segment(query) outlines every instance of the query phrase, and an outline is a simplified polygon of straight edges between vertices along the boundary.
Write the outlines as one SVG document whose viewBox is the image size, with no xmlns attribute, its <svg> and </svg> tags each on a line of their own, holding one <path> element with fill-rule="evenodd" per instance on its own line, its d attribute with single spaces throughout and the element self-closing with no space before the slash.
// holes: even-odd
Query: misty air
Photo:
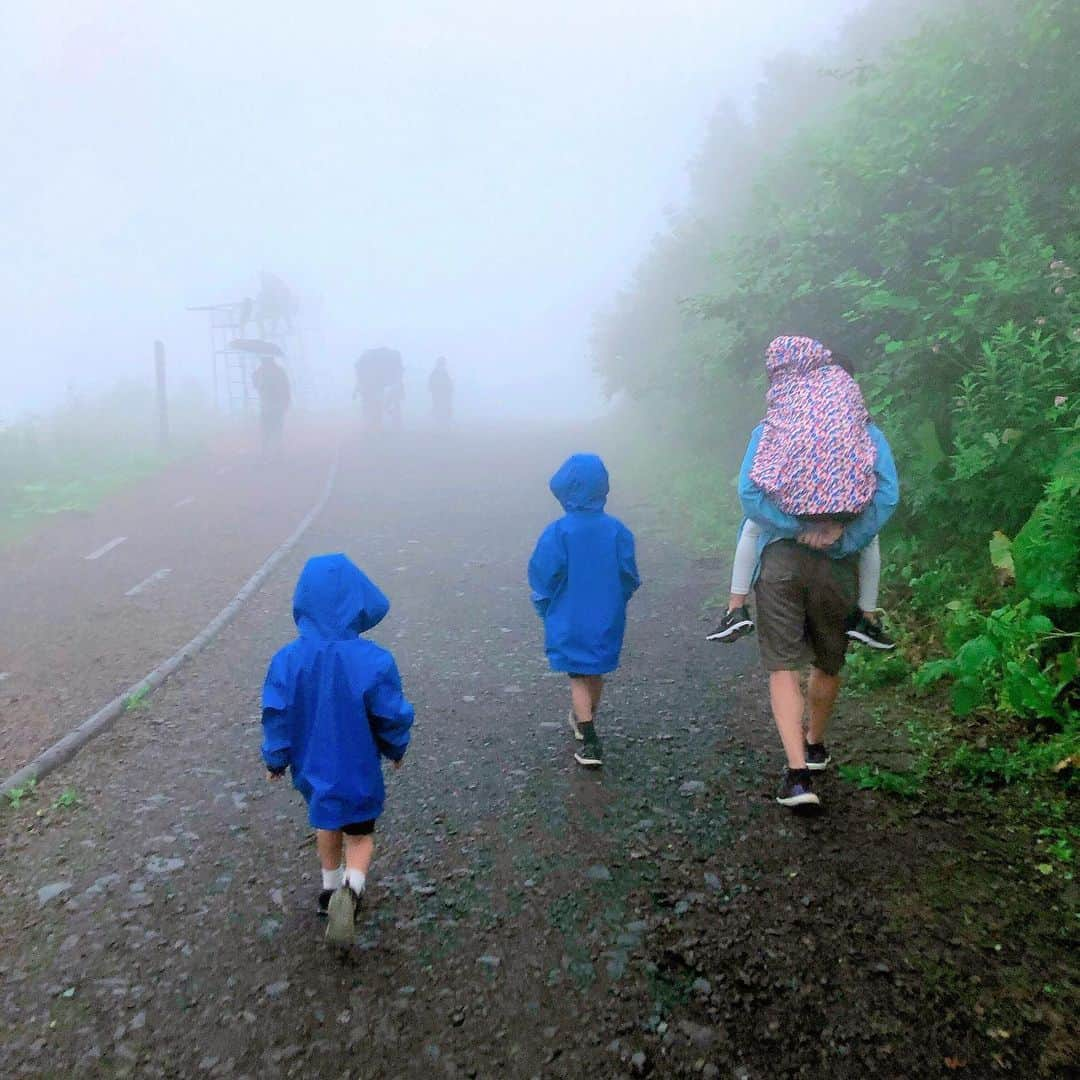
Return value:
<svg viewBox="0 0 1080 1080">
<path fill-rule="evenodd" d="M 266 4 L 43 0 L 9 10 L 0 47 L 0 324 L 0 1075 L 12 1077 L 406 1078 L 1072 1077 L 1080 1067 L 1075 919 L 1080 771 L 1080 6 L 1067 0 L 720 0 Z"/>
</svg>

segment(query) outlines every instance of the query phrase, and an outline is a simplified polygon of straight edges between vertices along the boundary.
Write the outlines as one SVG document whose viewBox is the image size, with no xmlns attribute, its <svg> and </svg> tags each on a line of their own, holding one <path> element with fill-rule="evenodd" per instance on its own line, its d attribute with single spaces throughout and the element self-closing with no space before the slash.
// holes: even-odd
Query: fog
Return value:
<svg viewBox="0 0 1080 1080">
<path fill-rule="evenodd" d="M 350 386 L 352 361 L 363 348 L 386 344 L 402 350 L 409 382 L 417 386 L 438 354 L 449 357 L 464 412 L 574 417 L 603 407 L 587 356 L 589 322 L 631 274 L 651 238 L 685 196 L 686 170 L 718 105 L 726 99 L 746 110 L 765 61 L 786 49 L 821 50 L 857 0 L 734 2 L 580 0 L 283 4 L 46 0 L 10 7 L 0 48 L 0 127 L 5 165 L 0 181 L 0 313 L 5 333 L 2 420 L 49 406 L 71 389 L 87 391 L 127 378 L 150 378 L 153 339 L 167 342 L 171 379 L 210 381 L 206 318 L 185 309 L 254 295 L 262 269 L 277 273 L 301 295 L 316 398 L 330 401 Z"/>
</svg>

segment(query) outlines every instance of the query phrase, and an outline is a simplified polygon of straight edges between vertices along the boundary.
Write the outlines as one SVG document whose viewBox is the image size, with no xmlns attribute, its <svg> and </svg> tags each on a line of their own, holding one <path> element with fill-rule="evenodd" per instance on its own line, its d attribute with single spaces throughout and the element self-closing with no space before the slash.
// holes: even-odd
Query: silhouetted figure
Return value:
<svg viewBox="0 0 1080 1080">
<path fill-rule="evenodd" d="M 393 430 L 401 427 L 401 408 L 404 395 L 404 372 L 401 354 L 396 350 L 385 347 L 366 350 L 355 363 L 356 381 L 353 397 L 360 397 L 365 429 L 372 432 L 382 430 L 385 416 Z"/>
<path fill-rule="evenodd" d="M 432 400 L 432 414 L 436 422 L 443 425 L 449 424 L 452 420 L 453 406 L 453 381 L 449 373 L 445 357 L 439 357 L 429 378 L 429 388 Z"/>
<path fill-rule="evenodd" d="M 287 372 L 273 357 L 263 356 L 252 375 L 252 383 L 259 397 L 263 457 L 267 460 L 281 458 L 284 418 L 291 402 L 291 388 Z"/>
</svg>

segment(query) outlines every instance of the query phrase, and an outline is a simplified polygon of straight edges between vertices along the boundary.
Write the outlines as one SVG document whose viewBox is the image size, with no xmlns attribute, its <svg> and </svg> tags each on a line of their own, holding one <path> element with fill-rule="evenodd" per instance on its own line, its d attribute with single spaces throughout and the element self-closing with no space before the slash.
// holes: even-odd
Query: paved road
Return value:
<svg viewBox="0 0 1080 1080">
<path fill-rule="evenodd" d="M 3 596 L 3 631 L 0 653 L 0 775 L 8 775 L 154 667 L 200 630 L 295 526 L 318 497 L 331 459 L 333 440 L 294 435 L 293 452 L 281 467 L 267 468 L 244 456 L 211 455 L 172 467 L 105 501 L 92 514 L 63 516 L 20 543 L 0 551 L 0 590 Z"/>
</svg>

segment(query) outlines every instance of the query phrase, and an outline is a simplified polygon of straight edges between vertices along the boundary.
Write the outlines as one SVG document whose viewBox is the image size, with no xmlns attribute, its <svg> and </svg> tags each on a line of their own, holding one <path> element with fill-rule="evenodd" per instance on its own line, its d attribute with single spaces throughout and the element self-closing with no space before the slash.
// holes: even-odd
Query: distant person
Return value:
<svg viewBox="0 0 1080 1080">
<path fill-rule="evenodd" d="M 633 534 L 622 522 L 604 512 L 610 481 L 602 459 L 593 454 L 573 454 L 550 480 L 550 489 L 563 507 L 566 515 L 544 529 L 527 566 L 532 602 L 544 622 L 546 653 L 552 670 L 569 674 L 571 698 L 570 725 L 580 746 L 575 753 L 576 762 L 588 768 L 602 765 L 602 745 L 595 728 L 595 715 L 603 687 L 603 676 L 618 668 L 623 641 L 627 603 L 640 584 Z"/>
<path fill-rule="evenodd" d="M 311 557 L 300 574 L 293 600 L 293 613 L 300 636 L 272 657 L 262 692 L 263 759 L 270 780 L 279 780 L 291 768 L 293 784 L 306 801 L 322 870 L 322 885 L 316 912 L 327 917 L 326 940 L 336 945 L 352 943 L 356 913 L 364 891 L 374 851 L 374 828 L 384 806 L 384 784 L 379 758 L 386 757 L 399 769 L 409 743 L 414 710 L 404 695 L 394 658 L 387 650 L 358 636 L 376 626 L 390 609 L 386 596 L 342 553 Z"/>
<path fill-rule="evenodd" d="M 355 363 L 356 382 L 353 397 L 360 397 L 364 428 L 370 432 L 382 431 L 386 418 L 392 427 L 399 428 L 401 423 L 401 407 L 404 396 L 404 365 L 399 351 L 385 347 L 365 350 Z"/>
<path fill-rule="evenodd" d="M 776 798 L 781 805 L 793 808 L 821 805 L 812 787 L 811 773 L 825 770 L 832 759 L 824 741 L 840 687 L 851 616 L 857 601 L 856 575 L 859 553 L 872 543 L 900 501 L 898 480 L 889 444 L 877 426 L 867 424 L 866 439 L 852 456 L 828 441 L 811 437 L 803 426 L 814 410 L 809 401 L 794 410 L 791 429 L 769 432 L 769 418 L 752 433 L 739 477 L 739 492 L 745 516 L 757 526 L 754 567 L 757 625 L 762 661 L 769 675 L 770 704 L 788 764 Z M 770 409 L 784 399 L 786 381 L 825 361 L 829 350 L 809 338 L 782 337 L 769 345 Z M 814 492 L 812 501 L 790 504 L 803 511 L 802 516 L 783 510 L 778 501 L 796 493 L 812 475 L 826 477 L 823 483 L 808 486 Z M 843 416 L 851 401 L 837 379 L 830 400 L 838 429 L 845 426 Z M 811 664 L 807 698 L 802 694 L 801 669 Z"/>
<path fill-rule="evenodd" d="M 763 435 L 756 449 L 752 477 L 782 511 L 809 522 L 822 519 L 851 520 L 869 504 L 876 488 L 873 465 L 876 457 L 870 432 L 870 416 L 847 360 L 811 338 L 779 337 L 770 344 L 766 360 L 770 383 Z M 746 605 L 757 563 L 761 526 L 750 517 L 743 524 L 735 552 L 728 609 L 709 640 L 732 642 L 754 630 L 754 624 Z M 888 651 L 896 644 L 883 628 L 878 612 L 881 560 L 879 540 L 875 535 L 858 556 L 859 588 L 858 610 L 853 611 L 848 636 L 872 649 Z"/>
<path fill-rule="evenodd" d="M 273 356 L 262 356 L 258 365 L 252 375 L 252 383 L 259 398 L 263 457 L 266 461 L 281 458 L 285 415 L 291 403 L 291 386 L 286 372 Z"/>
<path fill-rule="evenodd" d="M 434 420 L 441 425 L 447 425 L 452 421 L 454 384 L 447 367 L 447 359 L 439 356 L 429 378 L 429 389 L 432 400 L 432 412 Z"/>
</svg>

